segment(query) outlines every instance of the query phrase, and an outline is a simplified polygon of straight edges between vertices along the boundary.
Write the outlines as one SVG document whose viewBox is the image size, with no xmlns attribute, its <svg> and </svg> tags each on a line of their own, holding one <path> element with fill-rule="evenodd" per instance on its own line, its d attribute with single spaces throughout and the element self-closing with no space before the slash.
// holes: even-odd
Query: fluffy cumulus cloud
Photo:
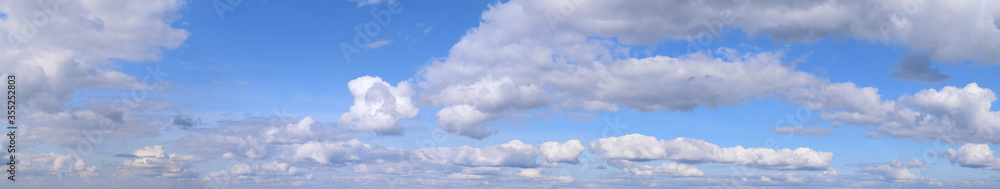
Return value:
<svg viewBox="0 0 1000 189">
<path fill-rule="evenodd" d="M 832 135 L 832 130 L 822 127 L 814 127 L 794 126 L 789 127 L 776 127 L 771 130 L 771 134 L 783 134 L 788 135 L 792 134 L 797 135 L 808 135 L 820 137 L 823 137 Z"/>
<path fill-rule="evenodd" d="M 17 74 L 22 87 L 19 92 L 34 94 L 21 99 L 34 108 L 48 112 L 57 112 L 63 109 L 62 103 L 66 101 L 72 93 L 80 89 L 113 89 L 128 90 L 137 89 L 144 90 L 165 75 L 155 71 L 157 78 L 144 81 L 115 70 L 111 59 L 116 59 L 137 62 L 160 59 L 160 50 L 177 48 L 188 36 L 189 32 L 170 26 L 180 17 L 179 12 L 186 2 L 179 0 L 160 0 L 145 2 L 121 1 L 72 1 L 54 0 L 40 1 L 18 0 L 0 4 L 0 13 L 5 14 L 7 19 L 0 19 L 0 32 L 5 34 L 0 42 L 5 50 L 0 52 L 0 62 L 4 62 L 4 72 Z"/>
<path fill-rule="evenodd" d="M 654 160 L 670 160 L 687 163 L 723 163 L 768 169 L 781 170 L 826 170 L 832 162 L 833 153 L 817 151 L 807 148 L 788 149 L 746 148 L 739 146 L 722 148 L 717 145 L 701 140 L 686 138 L 678 138 L 671 140 L 659 140 L 654 137 L 637 134 L 624 135 L 626 136 L 603 138 L 590 143 L 591 150 L 601 154 L 603 158 L 615 160 L 643 161 Z"/>
<path fill-rule="evenodd" d="M 455 105 L 442 108 L 437 114 L 439 126 L 442 130 L 455 134 L 477 139 L 481 139 L 493 134 L 495 132 L 488 131 L 485 127 L 489 122 L 500 118 L 500 116 L 498 115 L 486 112 L 482 112 L 475 107 L 462 104 L 464 105 Z"/>
<path fill-rule="evenodd" d="M 978 144 L 968 143 L 957 149 L 948 149 L 943 152 L 933 153 L 931 155 L 943 157 L 949 159 L 952 164 L 956 164 L 963 167 L 987 169 L 992 170 L 1000 170 L 1000 158 L 994 155 L 995 151 L 991 150 L 988 144 Z"/>
<path fill-rule="evenodd" d="M 383 81 L 378 77 L 365 76 L 353 80 L 348 83 L 348 87 L 351 93 L 354 97 L 354 105 L 350 106 L 350 111 L 341 115 L 338 123 L 353 130 L 374 132 L 380 134 L 392 135 L 402 133 L 403 127 L 397 122 L 401 119 L 408 119 L 413 118 L 420 112 L 413 103 L 412 99 L 413 91 L 410 83 L 405 81 L 401 82 L 394 87 Z"/>
<path fill-rule="evenodd" d="M 377 146 L 363 143 L 356 139 L 346 141 L 327 142 L 312 141 L 301 144 L 292 144 L 288 149 L 289 159 L 293 161 L 302 162 L 307 162 L 321 164 L 326 164 L 341 165 L 347 163 L 357 163 L 387 161 L 396 161 L 406 158 L 407 151 L 397 148 Z"/>
<path fill-rule="evenodd" d="M 555 142 L 546 142 L 538 145 L 539 150 L 545 157 L 547 162 L 559 162 L 575 164 L 579 162 L 578 156 L 586 149 L 579 140 L 570 140 L 563 143 Z"/>
<path fill-rule="evenodd" d="M 819 117 L 834 121 L 833 125 L 848 125 L 869 126 L 869 136 L 886 136 L 910 138 L 916 140 L 934 140 L 952 143 L 962 142 L 985 143 L 1000 143 L 1000 112 L 990 111 L 992 104 L 997 98 L 994 92 L 975 83 L 971 83 L 963 87 L 946 86 L 941 89 L 925 89 L 911 95 L 904 95 L 894 100 L 883 100 L 876 89 L 869 87 L 859 88 L 849 83 L 839 83 L 812 90 L 794 90 L 785 97 L 793 102 L 814 110 L 828 110 Z"/>
<path fill-rule="evenodd" d="M 424 163 L 446 165 L 454 165 L 474 167 L 520 167 L 525 168 L 538 167 L 538 163 L 534 159 L 540 155 L 539 149 L 530 144 L 526 144 L 518 140 L 513 140 L 507 143 L 479 148 L 475 148 L 466 146 L 443 148 L 423 148 L 412 151 L 410 160 L 419 163 Z"/>
<path fill-rule="evenodd" d="M 200 157 L 179 155 L 172 153 L 167 155 L 162 146 L 159 145 L 149 146 L 136 150 L 130 154 L 120 155 L 118 156 L 127 158 L 122 161 L 122 168 L 118 170 L 115 174 L 122 177 L 145 176 L 149 177 L 164 178 L 183 179 L 194 178 L 198 176 L 198 172 L 190 167 L 193 163 L 202 161 Z"/>
<path fill-rule="evenodd" d="M 544 91 L 538 86 L 533 84 L 521 85 L 516 84 L 508 77 L 497 78 L 485 77 L 473 83 L 447 86 L 438 93 L 425 97 L 431 105 L 448 105 L 437 114 L 439 124 L 443 130 L 453 133 L 474 138 L 481 139 L 491 134 L 484 128 L 488 123 L 501 117 L 508 109 L 528 109 L 542 106 L 548 103 Z"/>
</svg>

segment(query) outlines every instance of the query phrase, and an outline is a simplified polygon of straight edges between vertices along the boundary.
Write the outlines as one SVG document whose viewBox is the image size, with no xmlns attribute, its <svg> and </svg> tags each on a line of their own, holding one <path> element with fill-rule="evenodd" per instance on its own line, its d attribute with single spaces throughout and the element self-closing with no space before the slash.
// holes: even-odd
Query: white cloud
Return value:
<svg viewBox="0 0 1000 189">
<path fill-rule="evenodd" d="M 374 163 L 372 164 L 359 164 L 351 168 L 355 173 L 383 173 L 390 174 L 407 175 L 412 174 L 414 168 L 412 164 L 406 163 Z"/>
<path fill-rule="evenodd" d="M 677 138 L 673 140 L 659 140 L 653 137 L 636 134 L 624 135 L 626 136 L 603 138 L 589 144 L 591 149 L 608 159 L 636 161 L 661 160 L 671 160 L 686 163 L 723 163 L 747 166 L 765 169 L 784 170 L 826 170 L 832 162 L 833 153 L 816 151 L 808 148 L 798 148 L 794 150 L 789 149 L 747 148 L 740 146 L 721 148 L 716 145 L 701 140 L 685 138 Z"/>
<path fill-rule="evenodd" d="M 389 45 L 392 41 L 390 40 L 386 40 L 382 39 L 384 40 L 380 40 L 369 43 L 365 48 L 367 50 L 371 49 L 375 49 L 379 48 L 383 46 Z"/>
<path fill-rule="evenodd" d="M 756 54 L 740 54 L 730 49 L 722 49 L 718 52 L 726 59 L 713 58 L 710 53 L 697 53 L 670 57 L 664 56 L 638 57 L 631 54 L 627 47 L 618 43 L 635 41 L 626 34 L 619 35 L 617 31 L 626 32 L 648 29 L 643 27 L 659 21 L 679 20 L 675 18 L 654 19 L 644 15 L 627 16 L 595 10 L 591 6 L 627 10 L 625 15 L 632 15 L 631 8 L 638 8 L 660 16 L 666 13 L 661 10 L 647 10 L 645 5 L 622 6 L 617 3 L 589 1 L 577 6 L 577 12 L 554 31 L 544 32 L 551 25 L 547 19 L 552 10 L 558 10 L 559 3 L 526 1 L 512 1 L 493 6 L 482 15 L 483 24 L 466 35 L 450 50 L 447 58 L 436 60 L 423 70 L 423 80 L 419 83 L 422 99 L 430 105 L 444 107 L 439 114 L 439 126 L 456 134 L 480 138 L 491 134 L 480 128 L 504 117 L 507 112 L 537 108 L 552 104 L 573 110 L 589 110 L 616 111 L 622 107 L 645 111 L 688 111 L 700 106 L 712 108 L 737 105 L 752 98 L 765 98 L 790 88 L 822 84 L 822 80 L 804 72 L 799 72 L 781 63 L 782 52 L 768 52 Z M 576 21 L 591 19 L 604 23 L 605 18 L 615 20 L 613 26 L 585 27 L 586 21 Z M 467 119 L 463 122 L 455 121 L 459 107 L 468 115 L 476 114 L 478 119 Z M 655 29 L 648 34 L 670 33 Z M 702 22 L 698 22 L 697 31 L 703 29 Z M 616 31 L 597 31 L 603 28 L 608 28 Z M 654 43 L 660 40 L 656 39 L 646 41 Z"/>
<path fill-rule="evenodd" d="M 790 127 L 776 127 L 771 130 L 771 134 L 780 134 L 789 135 L 793 134 L 798 135 L 808 135 L 820 137 L 823 137 L 832 135 L 832 130 L 822 127 L 813 127 L 795 126 Z"/>
<path fill-rule="evenodd" d="M 197 177 L 198 174 L 196 170 L 191 169 L 192 163 L 203 161 L 200 157 L 171 154 L 166 154 L 162 146 L 158 145 L 153 146 L 147 146 L 141 149 L 136 150 L 130 154 L 134 157 L 127 157 L 122 163 L 123 168 L 115 172 L 117 176 L 129 177 L 134 176 L 146 176 L 160 178 L 173 178 L 180 179 Z"/>
<path fill-rule="evenodd" d="M 619 2 L 603 0 L 547 2 L 515 0 L 494 5 L 482 15 L 482 24 L 469 32 L 453 46 L 446 58 L 435 60 L 422 71 L 421 99 L 433 106 L 442 106 L 446 114 L 439 112 L 439 126 L 456 134 L 481 138 L 491 135 L 483 127 L 504 117 L 507 112 L 542 107 L 552 103 L 571 110 L 617 111 L 621 107 L 645 111 L 683 111 L 701 107 L 711 108 L 737 105 L 753 98 L 766 98 L 777 95 L 799 102 L 804 102 L 793 92 L 803 88 L 819 87 L 828 92 L 842 92 L 846 95 L 828 95 L 831 102 L 804 104 L 824 110 L 846 109 L 841 112 L 823 114 L 825 118 L 836 120 L 841 124 L 878 125 L 869 129 L 875 134 L 918 139 L 939 139 L 929 135 L 957 136 L 951 131 L 940 131 L 939 123 L 917 123 L 913 112 L 897 107 L 905 104 L 882 101 L 875 88 L 856 89 L 851 83 L 833 83 L 780 63 L 782 52 L 743 54 L 724 48 L 717 51 L 721 58 L 713 58 L 711 52 L 665 56 L 643 55 L 629 50 L 631 45 L 651 45 L 666 40 L 686 40 L 696 45 L 716 38 L 722 27 L 734 27 L 752 35 L 764 34 L 783 42 L 813 41 L 832 36 L 845 36 L 907 47 L 916 52 L 926 52 L 931 60 L 949 62 L 972 60 L 990 63 L 999 62 L 1000 56 L 993 52 L 1000 48 L 1000 30 L 995 27 L 1000 10 L 1000 4 L 974 1 L 946 2 L 902 1 L 848 2 L 837 1 L 685 3 L 664 1 Z M 512 87 L 535 86 L 542 92 L 527 97 L 546 100 L 528 105 L 494 99 L 517 99 L 526 97 L 522 91 L 487 95 L 489 99 L 475 99 L 476 95 L 453 96 L 444 94 L 500 79 Z M 901 125 L 939 125 L 916 129 L 900 129 L 890 119 Z M 971 137 L 976 142 L 989 141 L 987 128 L 983 135 Z M 472 119 L 458 119 L 456 115 L 479 115 Z M 933 121 L 944 120 L 935 114 Z M 960 19 L 956 23 L 943 18 Z"/>
<path fill-rule="evenodd" d="M 913 159 L 905 163 L 900 159 L 893 161 L 889 163 L 880 164 L 876 164 L 864 167 L 858 171 L 864 173 L 868 173 L 890 180 L 898 180 L 916 179 L 919 177 L 917 175 L 909 171 L 908 167 L 921 167 L 925 164 L 916 159 Z"/>
<path fill-rule="evenodd" d="M 100 175 L 97 171 L 97 167 L 93 165 L 88 166 L 82 159 L 77 159 L 72 156 L 53 153 L 43 153 L 39 154 L 33 153 L 25 153 L 21 152 L 14 155 L 20 160 L 16 166 L 16 170 L 19 177 L 23 174 L 55 175 L 82 178 L 92 178 Z"/>
<path fill-rule="evenodd" d="M 30 125 L 18 131 L 26 140 L 38 141 L 63 147 L 74 148 L 78 146 L 92 145 L 114 140 L 124 140 L 159 136 L 161 132 L 156 128 L 168 124 L 160 115 L 146 115 L 151 111 L 162 110 L 173 106 L 172 104 L 148 99 L 133 101 L 113 102 L 91 100 L 89 105 L 83 107 L 78 110 L 73 110 L 49 113 L 40 111 L 25 111 L 21 124 Z"/>
<path fill-rule="evenodd" d="M 314 119 L 308 116 L 296 123 L 291 123 L 282 128 L 272 127 L 265 129 L 260 135 L 262 140 L 267 143 L 300 143 L 311 140 L 314 140 L 322 136 L 318 136 L 322 132 L 318 132 L 312 129 L 313 125 L 318 122 Z"/>
<path fill-rule="evenodd" d="M 24 96 L 21 100 L 33 108 L 51 113 L 62 111 L 64 102 L 68 100 L 70 95 L 80 89 L 116 89 L 121 90 L 144 89 L 160 79 L 151 79 L 147 82 L 114 70 L 112 59 L 139 62 L 160 59 L 160 50 L 178 48 L 189 34 L 186 30 L 174 28 L 170 25 L 179 18 L 179 12 L 186 2 L 179 0 L 160 0 L 143 2 L 125 1 L 62 1 L 50 0 L 42 1 L 16 0 L 0 4 L 0 11 L 9 18 L 0 20 L 0 33 L 4 34 L 0 43 L 6 50 L 0 53 L 0 62 L 4 62 L 5 72 L 16 73 L 20 84 L 19 92 L 32 95 Z M 165 75 L 155 75 L 159 78 Z"/>
<path fill-rule="evenodd" d="M 275 151 L 269 149 L 268 144 L 256 137 L 250 136 L 245 136 L 239 137 L 235 136 L 213 135 L 206 135 L 197 137 L 186 137 L 179 140 L 181 148 L 183 151 L 207 155 L 204 157 L 220 157 L 224 159 L 265 159 L 271 157 Z M 203 145 L 205 144 L 213 144 L 211 145 Z"/>
<path fill-rule="evenodd" d="M 541 152 L 545 157 L 547 162 L 559 162 L 575 164 L 579 162 L 578 156 L 586 149 L 579 140 L 570 140 L 563 143 L 555 142 L 546 142 L 537 146 Z"/>
<path fill-rule="evenodd" d="M 856 88 L 852 83 L 832 84 L 815 91 L 797 90 L 790 92 L 785 98 L 814 110 L 826 110 L 831 112 L 821 113 L 820 118 L 836 121 L 832 125 L 848 125 L 869 126 L 869 136 L 883 136 L 902 137 L 917 140 L 934 140 L 951 143 L 960 142 L 987 143 L 1000 143 L 1000 112 L 990 111 L 991 105 L 997 98 L 992 90 L 980 87 L 975 83 L 971 83 L 962 88 L 947 86 L 940 90 L 926 89 L 911 95 L 904 95 L 895 100 L 882 100 L 876 89 L 868 87 L 864 88 Z"/>
<path fill-rule="evenodd" d="M 360 7 L 368 5 L 377 5 L 383 2 L 385 0 L 346 0 L 349 1 L 357 2 L 357 6 Z M 390 2 L 394 0 L 389 0 Z"/>
<path fill-rule="evenodd" d="M 548 174 L 552 171 L 536 168 L 523 168 L 518 170 L 515 174 L 517 176 L 530 179 L 537 181 L 561 183 L 574 183 L 577 179 L 571 176 L 546 176 L 543 174 Z"/>
<path fill-rule="evenodd" d="M 353 130 L 374 132 L 380 134 L 392 135 L 402 133 L 403 127 L 397 122 L 401 119 L 408 119 L 413 118 L 418 114 L 419 110 L 412 102 L 412 98 L 413 92 L 409 83 L 405 81 L 401 82 L 394 87 L 383 81 L 378 77 L 364 76 L 353 80 L 348 83 L 348 87 L 354 97 L 354 105 L 350 106 L 350 111 L 341 115 L 338 123 Z"/>
<path fill-rule="evenodd" d="M 435 94 L 430 94 L 423 98 L 433 105 L 451 105 L 444 108 L 437 114 L 439 123 L 443 130 L 472 138 L 481 139 L 491 134 L 485 130 L 485 126 L 491 121 L 501 118 L 504 112 L 513 109 L 521 110 L 544 106 L 548 103 L 545 92 L 538 86 L 533 84 L 523 85 L 516 85 L 509 77 L 496 78 L 487 76 L 474 83 L 453 85 L 447 87 Z"/>
<path fill-rule="evenodd" d="M 541 153 L 532 145 L 526 144 L 518 140 L 513 140 L 508 143 L 480 148 L 474 148 L 466 146 L 445 148 L 423 148 L 412 151 L 410 160 L 420 163 L 426 163 L 444 165 L 454 165 L 474 167 L 520 167 L 525 168 L 538 167 L 535 158 Z"/>
<path fill-rule="evenodd" d="M 627 160 L 609 160 L 609 163 L 613 166 L 620 168 L 624 171 L 633 175 L 646 176 L 680 177 L 703 176 L 703 172 L 695 167 L 682 164 L 672 163 L 663 163 L 656 167 L 641 164 Z"/>
<path fill-rule="evenodd" d="M 627 44 L 651 44 L 664 40 L 706 40 L 698 38 L 717 38 L 722 27 L 734 27 L 742 30 L 750 35 L 765 34 L 777 41 L 793 42 L 800 41 L 815 41 L 830 36 L 848 36 L 859 39 L 906 47 L 915 51 L 927 52 L 935 59 L 945 61 L 977 60 L 987 63 L 997 63 L 1000 58 L 995 52 L 1000 46 L 1000 30 L 995 25 L 1000 19 L 1000 4 L 987 1 L 913 1 L 903 0 L 860 2 L 831 0 L 802 2 L 767 2 L 739 1 L 708 3 L 697 3 L 662 1 L 642 1 L 623 3 L 615 1 L 594 0 L 557 2 L 513 1 L 498 6 L 482 17 L 488 22 L 510 22 L 533 17 L 547 18 L 554 13 L 561 13 L 563 20 L 554 24 L 557 29 L 575 31 L 591 35 L 614 37 Z M 491 29 L 519 30 L 523 28 L 512 23 L 493 23 L 505 26 Z M 520 25 L 533 25 L 550 24 L 552 20 L 538 19 L 532 22 L 527 21 Z M 521 11 L 500 11 L 504 8 L 516 9 Z M 567 11 L 565 7 L 574 7 Z M 511 15 L 517 13 L 525 16 Z"/>
<path fill-rule="evenodd" d="M 200 154 L 204 154 L 208 157 L 221 157 L 225 159 L 268 159 L 281 152 L 291 144 L 301 144 L 312 141 L 343 141 L 356 138 L 345 131 L 334 128 L 323 127 L 321 123 L 309 116 L 300 119 L 287 117 L 261 117 L 249 116 L 241 120 L 229 120 L 219 121 L 223 126 L 219 128 L 199 130 L 196 131 L 207 131 L 206 135 L 186 137 L 179 139 L 180 150 Z M 282 123 L 288 123 L 282 127 Z"/>
<path fill-rule="evenodd" d="M 202 175 L 201 180 L 207 182 L 211 182 L 221 180 L 228 182 L 230 181 L 234 184 L 257 184 L 280 185 L 296 185 L 306 180 L 312 180 L 313 175 L 306 173 L 306 170 L 300 168 L 294 167 L 289 164 L 275 161 L 260 163 L 240 163 L 231 165 L 227 169 L 210 172 Z"/>
<path fill-rule="evenodd" d="M 389 147 L 376 146 L 363 143 L 356 139 L 346 141 L 328 142 L 311 141 L 301 144 L 293 144 L 288 147 L 289 160 L 300 162 L 308 162 L 322 164 L 330 164 L 339 165 L 347 163 L 357 163 L 387 161 L 397 161 L 405 158 L 407 154 L 405 150 Z"/>
<path fill-rule="evenodd" d="M 967 143 L 957 150 L 953 149 L 948 149 L 943 152 L 933 153 L 931 155 L 943 157 L 949 159 L 952 164 L 957 164 L 963 167 L 987 169 L 992 170 L 1000 170 L 1000 158 L 994 156 L 995 151 L 991 150 L 988 144 L 979 144 Z"/>
<path fill-rule="evenodd" d="M 443 108 L 437 113 L 439 127 L 443 130 L 455 134 L 477 139 L 482 139 L 494 133 L 487 130 L 485 128 L 489 122 L 494 120 L 499 119 L 499 115 L 481 112 L 472 106 L 466 105 L 456 105 Z"/>
</svg>

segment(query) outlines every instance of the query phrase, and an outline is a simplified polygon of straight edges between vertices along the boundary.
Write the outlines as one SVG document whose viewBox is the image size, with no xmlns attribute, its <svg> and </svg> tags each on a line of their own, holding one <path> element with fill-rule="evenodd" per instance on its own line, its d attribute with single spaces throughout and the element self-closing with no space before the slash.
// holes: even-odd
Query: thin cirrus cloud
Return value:
<svg viewBox="0 0 1000 189">
<path fill-rule="evenodd" d="M 808 135 L 820 137 L 824 137 L 832 135 L 832 130 L 828 129 L 829 128 L 816 127 L 792 126 L 790 127 L 777 127 L 772 129 L 771 132 L 773 134 L 782 134 L 789 135 L 787 134 L 802 135 Z"/>
</svg>

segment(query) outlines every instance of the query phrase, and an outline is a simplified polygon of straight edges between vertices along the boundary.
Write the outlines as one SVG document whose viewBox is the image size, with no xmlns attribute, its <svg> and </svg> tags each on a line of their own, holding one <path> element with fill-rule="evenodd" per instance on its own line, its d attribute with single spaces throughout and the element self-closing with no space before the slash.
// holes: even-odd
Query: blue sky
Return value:
<svg viewBox="0 0 1000 189">
<path fill-rule="evenodd" d="M 876 2 L 709 2 L 561 0 L 547 1 L 473 1 L 437 2 L 398 0 L 296 1 L 207 1 L 94 2 L 50 0 L 42 7 L 29 0 L 0 4 L 0 29 L 7 37 L 0 52 L 0 73 L 17 75 L 19 83 L 18 180 L 2 183 L 17 188 L 132 188 L 140 186 L 238 188 L 367 188 L 501 187 L 506 188 L 635 188 L 822 187 L 845 188 L 990 188 L 1000 184 L 1000 137 L 1000 109 L 994 89 L 999 89 L 1000 3 L 974 1 L 934 2 L 911 0 Z M 358 51 L 345 53 L 345 44 Z"/>
</svg>

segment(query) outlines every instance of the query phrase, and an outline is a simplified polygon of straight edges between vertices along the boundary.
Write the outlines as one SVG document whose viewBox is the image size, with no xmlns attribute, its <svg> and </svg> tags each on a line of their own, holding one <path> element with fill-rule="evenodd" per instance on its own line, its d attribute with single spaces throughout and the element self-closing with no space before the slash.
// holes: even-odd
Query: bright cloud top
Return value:
<svg viewBox="0 0 1000 189">
<path fill-rule="evenodd" d="M 348 87 L 354 97 L 354 105 L 350 106 L 350 111 L 341 115 L 338 123 L 347 127 L 353 130 L 374 132 L 380 134 L 400 134 L 404 127 L 397 122 L 401 119 L 409 119 L 414 117 L 418 114 L 419 110 L 413 103 L 411 99 L 413 92 L 409 83 L 405 81 L 401 82 L 394 87 L 383 81 L 378 77 L 364 76 L 348 82 Z"/>
</svg>

